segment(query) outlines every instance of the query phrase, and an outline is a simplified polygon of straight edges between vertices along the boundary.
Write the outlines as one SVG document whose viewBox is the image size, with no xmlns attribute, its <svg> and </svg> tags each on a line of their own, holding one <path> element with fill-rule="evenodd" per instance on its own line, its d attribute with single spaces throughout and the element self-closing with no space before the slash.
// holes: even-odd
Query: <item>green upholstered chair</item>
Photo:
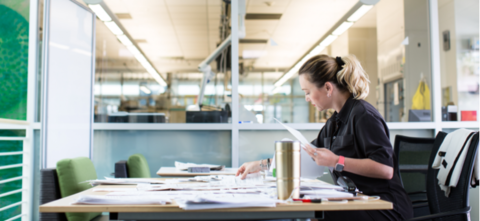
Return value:
<svg viewBox="0 0 480 221">
<path fill-rule="evenodd" d="M 127 162 L 128 172 L 128 176 L 131 178 L 151 178 L 150 170 L 146 158 L 141 154 L 135 154 L 130 156 Z"/>
<path fill-rule="evenodd" d="M 66 197 L 91 188 L 90 184 L 84 181 L 97 179 L 96 171 L 94 166 L 90 159 L 86 157 L 79 157 L 77 158 L 69 159 L 65 159 L 58 161 L 56 169 L 57 173 L 61 196 Z M 66 213 L 67 221 L 86 221 L 91 220 L 102 213 Z"/>
</svg>

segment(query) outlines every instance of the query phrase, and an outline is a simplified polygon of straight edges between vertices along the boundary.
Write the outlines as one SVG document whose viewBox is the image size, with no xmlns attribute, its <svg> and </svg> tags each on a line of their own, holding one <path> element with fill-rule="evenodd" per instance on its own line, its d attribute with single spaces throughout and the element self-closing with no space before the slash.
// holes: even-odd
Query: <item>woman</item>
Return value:
<svg viewBox="0 0 480 221">
<path fill-rule="evenodd" d="M 368 77 L 357 59 L 353 55 L 334 58 L 327 55 L 320 55 L 310 58 L 299 70 L 299 79 L 302 90 L 305 92 L 306 100 L 319 110 L 334 109 L 335 113 L 326 123 L 312 144 L 318 148 L 313 148 L 307 144 L 306 150 L 318 165 L 332 167 L 339 173 L 350 178 L 356 185 L 358 189 L 367 195 L 377 195 L 382 199 L 393 203 L 393 210 L 364 211 L 333 211 L 325 212 L 325 220 L 405 220 L 413 217 L 412 205 L 398 177 L 394 154 L 389 138 L 389 131 L 383 118 L 373 106 L 364 100 L 369 92 Z M 267 164 L 269 160 L 262 160 L 243 164 L 237 172 L 237 176 L 241 174 L 243 179 L 249 173 L 258 172 L 261 168 L 260 164 Z"/>
</svg>

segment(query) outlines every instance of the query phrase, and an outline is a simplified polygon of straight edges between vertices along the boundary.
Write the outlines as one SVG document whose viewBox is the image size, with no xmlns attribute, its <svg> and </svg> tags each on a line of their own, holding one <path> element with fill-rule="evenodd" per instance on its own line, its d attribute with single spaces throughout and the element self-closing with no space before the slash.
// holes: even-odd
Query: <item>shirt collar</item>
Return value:
<svg viewBox="0 0 480 221">
<path fill-rule="evenodd" d="M 350 96 L 347 100 L 342 108 L 339 113 L 336 113 L 335 118 L 336 116 L 336 120 L 338 120 L 344 123 L 347 122 L 348 118 L 353 107 L 355 102 L 355 98 L 354 100 L 353 97 Z"/>
</svg>

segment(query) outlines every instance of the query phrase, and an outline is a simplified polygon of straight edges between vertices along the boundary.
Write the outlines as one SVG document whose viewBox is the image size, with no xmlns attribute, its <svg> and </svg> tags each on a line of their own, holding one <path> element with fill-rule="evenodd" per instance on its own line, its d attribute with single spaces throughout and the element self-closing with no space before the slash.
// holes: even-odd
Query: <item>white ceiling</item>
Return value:
<svg viewBox="0 0 480 221">
<path fill-rule="evenodd" d="M 220 40 L 219 35 L 219 30 L 221 11 L 221 0 L 103 0 L 114 13 L 129 13 L 133 19 L 120 19 L 122 24 L 134 39 L 145 39 L 147 43 L 138 43 L 141 48 L 160 72 L 185 72 L 195 70 L 199 63 L 213 51 Z M 246 0 L 246 7 L 247 13 L 279 13 L 283 14 L 280 20 L 246 20 L 246 39 L 273 39 L 279 46 L 272 46 L 268 44 L 239 44 L 239 56 L 242 56 L 243 50 L 255 50 L 264 51 L 264 56 L 254 60 L 244 61 L 246 66 L 252 66 L 256 69 L 265 68 L 273 69 L 278 68 L 282 69 L 290 67 L 316 43 L 358 0 L 268 0 L 270 7 L 265 0 Z M 118 46 L 109 46 L 109 57 L 116 58 L 129 55 L 125 48 L 118 42 Z M 360 20 L 358 26 L 365 27 L 372 25 L 371 16 L 362 25 Z M 101 49 L 102 43 L 97 38 L 97 50 Z M 117 41 L 113 35 L 108 39 L 108 41 Z M 376 13 L 368 12 L 374 16 Z"/>
</svg>

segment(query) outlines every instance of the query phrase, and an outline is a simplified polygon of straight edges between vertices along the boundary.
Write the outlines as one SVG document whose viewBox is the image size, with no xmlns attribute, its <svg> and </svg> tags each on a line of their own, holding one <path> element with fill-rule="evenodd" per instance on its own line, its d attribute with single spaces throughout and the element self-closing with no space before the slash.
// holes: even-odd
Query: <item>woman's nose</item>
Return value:
<svg viewBox="0 0 480 221">
<path fill-rule="evenodd" d="M 306 102 L 309 102 L 310 100 L 308 96 L 305 96 Z"/>
</svg>

